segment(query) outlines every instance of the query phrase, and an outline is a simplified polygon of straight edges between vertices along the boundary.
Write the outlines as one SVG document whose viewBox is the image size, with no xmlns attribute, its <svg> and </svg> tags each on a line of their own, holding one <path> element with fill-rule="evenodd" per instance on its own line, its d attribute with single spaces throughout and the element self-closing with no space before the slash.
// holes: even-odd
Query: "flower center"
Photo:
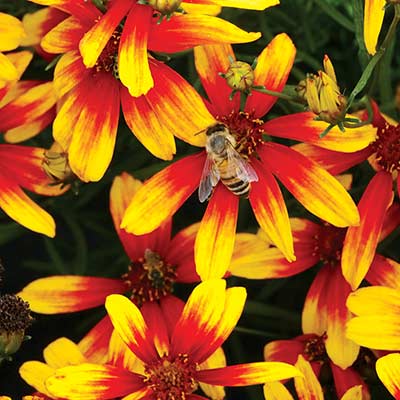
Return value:
<svg viewBox="0 0 400 400">
<path fill-rule="evenodd" d="M 132 262 L 131 263 L 128 268 L 128 273 L 124 274 L 122 277 L 128 286 L 131 293 L 131 299 L 135 304 L 139 306 L 148 301 L 154 301 L 158 300 L 172 292 L 174 283 L 176 279 L 176 268 L 177 267 L 163 261 L 159 254 L 148 249 L 145 249 L 144 257 Z"/>
<path fill-rule="evenodd" d="M 122 33 L 122 27 L 118 26 L 115 30 L 98 58 L 93 70 L 97 73 L 102 72 L 111 72 L 117 80 L 119 79 L 118 66 L 118 53 L 119 45 Z"/>
<path fill-rule="evenodd" d="M 395 170 L 400 170 L 400 124 L 396 126 L 386 124 L 384 128 L 379 128 L 377 132 L 377 138 L 371 145 L 372 150 L 376 153 L 376 158 L 377 162 L 381 167 L 382 169 L 391 173 Z"/>
<path fill-rule="evenodd" d="M 253 113 L 241 112 L 232 112 L 227 116 L 218 116 L 215 118 L 228 126 L 230 132 L 236 140 L 236 149 L 243 157 L 247 158 L 255 152 L 258 145 L 264 141 L 263 138 L 264 130 L 262 127 L 264 123 L 262 120 L 255 118 Z"/>
<path fill-rule="evenodd" d="M 175 360 L 168 359 L 168 356 L 164 356 L 159 360 L 151 364 L 146 365 L 145 372 L 145 378 L 144 382 L 154 391 L 154 399 L 159 400 L 184 400 L 197 389 L 198 385 L 194 377 L 197 368 L 197 364 L 191 362 L 186 354 L 179 354 Z"/>
<path fill-rule="evenodd" d="M 320 226 L 319 232 L 314 236 L 315 244 L 313 256 L 314 255 L 318 254 L 321 261 L 328 264 L 335 265 L 340 261 L 346 230 L 345 228 L 338 228 L 333 226 L 328 223 L 324 223 L 324 225 Z"/>
<path fill-rule="evenodd" d="M 325 341 L 327 337 L 325 333 L 324 335 L 320 336 L 316 335 L 309 339 L 305 343 L 304 350 L 304 354 L 310 362 L 313 361 L 324 361 L 327 359 L 327 355 L 325 345 Z"/>
</svg>

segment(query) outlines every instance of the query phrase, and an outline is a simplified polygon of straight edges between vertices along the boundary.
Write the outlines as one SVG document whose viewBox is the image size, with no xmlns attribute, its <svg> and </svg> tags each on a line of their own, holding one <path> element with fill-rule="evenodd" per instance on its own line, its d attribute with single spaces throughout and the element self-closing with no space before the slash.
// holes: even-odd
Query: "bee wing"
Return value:
<svg viewBox="0 0 400 400">
<path fill-rule="evenodd" d="M 234 171 L 234 175 L 241 180 L 245 182 L 254 182 L 258 181 L 258 177 L 256 172 L 250 164 L 244 159 L 241 156 L 235 149 L 232 144 L 228 140 L 228 144 L 226 147 L 227 155 L 227 159 L 229 167 Z"/>
<path fill-rule="evenodd" d="M 199 202 L 203 202 L 208 199 L 213 189 L 218 182 L 220 178 L 218 170 L 215 167 L 213 159 L 208 155 L 205 162 L 198 190 Z"/>
</svg>

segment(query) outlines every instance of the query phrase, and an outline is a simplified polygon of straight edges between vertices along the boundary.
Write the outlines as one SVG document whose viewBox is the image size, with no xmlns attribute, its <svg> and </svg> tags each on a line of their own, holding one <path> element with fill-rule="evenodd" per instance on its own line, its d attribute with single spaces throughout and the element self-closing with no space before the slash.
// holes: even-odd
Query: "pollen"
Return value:
<svg viewBox="0 0 400 400">
<path fill-rule="evenodd" d="M 320 228 L 318 232 L 314 237 L 315 243 L 313 255 L 319 255 L 321 261 L 328 264 L 335 266 L 340 262 L 346 232 L 346 228 L 339 228 L 335 227 L 328 223 L 324 223 Z"/>
<path fill-rule="evenodd" d="M 197 390 L 198 386 L 197 382 L 194 377 L 198 367 L 196 363 L 191 362 L 186 354 L 179 354 L 176 358 L 171 360 L 168 356 L 164 356 L 159 360 L 151 364 L 146 365 L 145 370 L 145 384 L 152 389 L 154 393 L 153 398 L 156 400 L 186 400 L 190 394 Z"/>
<path fill-rule="evenodd" d="M 264 131 L 263 126 L 265 122 L 260 119 L 254 118 L 254 114 L 245 112 L 232 112 L 228 115 L 215 118 L 228 126 L 230 132 L 236 140 L 236 149 L 243 157 L 247 158 L 256 152 L 257 147 L 264 141 L 263 138 Z"/>
<path fill-rule="evenodd" d="M 119 79 L 118 68 L 118 51 L 121 37 L 122 33 L 122 27 L 118 26 L 107 43 L 99 57 L 94 67 L 94 71 L 97 73 L 102 72 L 112 73 L 117 79 Z"/>
<path fill-rule="evenodd" d="M 321 336 L 313 335 L 313 337 L 309 339 L 305 342 L 304 354 L 309 361 L 324 361 L 328 359 L 325 346 L 325 341 L 327 338 L 326 334 Z"/>
<path fill-rule="evenodd" d="M 376 160 L 378 164 L 383 170 L 391 173 L 397 170 L 398 172 L 400 169 L 400 124 L 396 126 L 386 124 L 384 128 L 379 128 L 377 134 L 377 138 L 371 145 L 372 150 L 376 153 Z"/>
<path fill-rule="evenodd" d="M 128 272 L 122 276 L 131 293 L 131 300 L 139 307 L 144 303 L 150 301 L 156 301 L 169 294 L 173 291 L 173 285 L 176 280 L 176 266 L 170 264 L 164 261 L 159 254 L 149 249 L 146 249 L 143 257 L 131 263 L 128 268 Z"/>
</svg>

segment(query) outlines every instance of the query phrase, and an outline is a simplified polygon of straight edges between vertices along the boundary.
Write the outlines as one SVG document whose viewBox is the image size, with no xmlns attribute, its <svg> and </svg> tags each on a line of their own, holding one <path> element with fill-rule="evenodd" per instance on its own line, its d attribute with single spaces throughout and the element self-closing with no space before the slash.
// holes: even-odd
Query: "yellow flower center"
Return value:
<svg viewBox="0 0 400 400">
<path fill-rule="evenodd" d="M 197 369 L 197 364 L 190 361 L 188 355 L 184 354 L 180 354 L 176 359 L 172 360 L 167 356 L 162 357 L 161 359 L 152 364 L 145 365 L 145 383 L 154 391 L 154 399 L 159 400 L 184 400 L 199 387 L 194 377 L 194 375 Z"/>
<path fill-rule="evenodd" d="M 400 124 L 396 126 L 386 124 L 384 128 L 379 128 L 377 132 L 377 138 L 371 145 L 372 150 L 376 153 L 376 159 L 381 168 L 386 171 L 391 173 L 396 170 L 400 171 Z"/>
<path fill-rule="evenodd" d="M 225 124 L 237 142 L 236 149 L 244 158 L 249 158 L 256 150 L 257 146 L 264 142 L 263 138 L 264 130 L 262 127 L 264 123 L 262 120 L 255 118 L 251 113 L 241 112 L 232 112 L 227 116 L 218 116 L 215 118 Z"/>
<path fill-rule="evenodd" d="M 131 299 L 136 305 L 140 306 L 144 303 L 150 301 L 155 301 L 160 299 L 173 291 L 173 285 L 176 279 L 176 268 L 177 267 L 163 261 L 159 254 L 148 249 L 145 250 L 144 257 L 132 262 L 128 268 L 128 272 L 122 276 L 122 277 L 131 291 Z"/>
<path fill-rule="evenodd" d="M 338 228 L 333 226 L 328 223 L 324 223 L 320 228 L 318 232 L 314 237 L 315 243 L 314 251 L 313 255 L 318 254 L 322 262 L 333 265 L 337 265 L 340 261 L 342 252 L 343 244 L 346 232 L 346 228 Z"/>
</svg>

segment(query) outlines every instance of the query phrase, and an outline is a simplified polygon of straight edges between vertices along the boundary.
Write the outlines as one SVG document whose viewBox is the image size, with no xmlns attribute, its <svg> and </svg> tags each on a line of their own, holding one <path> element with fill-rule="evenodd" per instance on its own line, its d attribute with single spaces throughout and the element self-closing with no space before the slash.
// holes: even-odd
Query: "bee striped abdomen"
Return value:
<svg viewBox="0 0 400 400">
<path fill-rule="evenodd" d="M 250 189 L 250 183 L 242 180 L 236 176 L 235 172 L 229 165 L 225 158 L 219 163 L 217 163 L 217 167 L 219 172 L 221 181 L 227 188 L 229 190 L 235 195 L 240 196 L 246 197 L 249 193 Z"/>
</svg>

